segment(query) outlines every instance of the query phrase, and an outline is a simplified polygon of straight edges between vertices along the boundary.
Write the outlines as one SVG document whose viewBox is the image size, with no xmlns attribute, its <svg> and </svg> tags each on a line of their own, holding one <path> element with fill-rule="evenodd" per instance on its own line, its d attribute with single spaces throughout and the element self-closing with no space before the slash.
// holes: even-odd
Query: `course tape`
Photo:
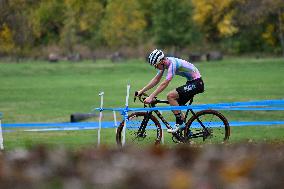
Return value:
<svg viewBox="0 0 284 189">
<path fill-rule="evenodd" d="M 283 111 L 284 109 L 284 99 L 279 99 L 281 100 L 265 100 L 259 101 L 239 102 L 226 103 L 210 104 L 193 105 L 183 106 L 164 106 L 149 108 L 129 108 L 128 106 L 127 110 L 124 108 L 103 108 L 103 110 L 118 111 L 122 112 L 122 114 L 125 114 L 125 111 L 146 111 L 163 110 L 161 111 L 170 110 L 185 110 L 189 109 L 198 110 L 212 109 L 219 110 L 225 110 L 246 111 Z M 97 108 L 94 110 L 101 110 L 101 108 Z"/>
<path fill-rule="evenodd" d="M 78 123 L 7 123 L 2 125 L 3 129 L 8 128 L 23 128 L 27 129 L 24 131 L 61 131 L 76 130 L 97 129 L 99 128 L 99 123 L 97 122 L 82 122 Z M 275 121 L 271 120 L 273 121 L 230 121 L 229 124 L 231 126 L 258 126 L 277 125 L 284 125 L 284 121 Z M 107 121 L 102 123 L 102 128 L 116 128 L 116 127 L 113 122 L 109 121 Z M 217 123 L 211 122 L 210 124 L 214 126 L 215 125 L 220 125 Z M 163 129 L 167 129 L 166 128 L 163 123 L 162 125 L 161 123 Z M 176 124 L 174 122 L 170 122 L 171 126 L 172 125 Z M 146 128 L 152 128 L 152 126 L 150 126 Z M 192 127 L 196 127 L 193 124 Z"/>
<path fill-rule="evenodd" d="M 64 123 L 6 123 L 2 124 L 2 127 L 5 128 L 21 128 L 38 127 L 76 127 L 80 128 L 87 127 L 91 127 L 98 126 L 99 123 L 97 122 L 81 122 L 73 123 L 68 122 Z M 107 121 L 102 123 L 105 125 L 109 126 L 114 124 L 114 122 L 112 121 Z"/>
</svg>

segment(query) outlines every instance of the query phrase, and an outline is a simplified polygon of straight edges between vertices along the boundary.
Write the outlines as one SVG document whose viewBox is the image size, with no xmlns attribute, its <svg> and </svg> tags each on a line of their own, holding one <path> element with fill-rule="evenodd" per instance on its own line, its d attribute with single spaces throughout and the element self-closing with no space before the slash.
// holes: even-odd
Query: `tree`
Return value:
<svg viewBox="0 0 284 189">
<path fill-rule="evenodd" d="M 8 54 L 12 52 L 12 51 L 15 47 L 15 46 L 12 33 L 9 27 L 5 24 L 3 24 L 2 27 L 0 25 L 0 54 Z"/>
<path fill-rule="evenodd" d="M 63 27 L 65 17 L 64 16 L 65 7 L 64 6 L 63 0 L 50 0 L 46 1 L 44 0 L 42 1 L 41 1 L 36 9 L 30 13 L 29 18 L 31 27 L 36 40 L 37 45 L 42 44 L 40 45 L 45 44 L 46 45 L 50 43 L 59 41 L 60 37 L 61 30 Z"/>
<path fill-rule="evenodd" d="M 153 17 L 156 13 L 154 9 L 155 2 L 154 4 L 152 0 L 142 0 L 144 1 L 139 1 L 141 11 L 143 12 L 146 23 L 145 31 L 148 36 L 152 34 L 153 32 Z"/>
<path fill-rule="evenodd" d="M 235 14 L 235 10 L 234 9 L 235 5 L 238 0 L 192 0 L 192 2 L 194 6 L 194 11 L 193 18 L 196 23 L 201 27 L 203 32 L 205 32 L 207 40 L 213 42 L 219 41 L 221 38 L 225 37 L 229 37 L 238 32 L 238 28 L 234 25 L 233 19 Z"/>
<path fill-rule="evenodd" d="M 238 6 L 236 7 L 236 11 L 235 22 L 238 27 L 244 29 L 244 28 L 249 29 L 253 32 L 258 36 L 258 40 L 263 43 L 255 47 L 255 50 L 259 50 L 265 46 L 269 46 L 275 51 L 280 51 L 282 48 L 282 53 L 284 57 L 284 27 L 283 29 L 284 21 L 284 0 L 244 0 L 239 2 Z M 257 27 L 259 30 L 255 31 Z"/>
<path fill-rule="evenodd" d="M 73 49 L 74 45 L 88 43 L 86 44 L 92 46 L 92 43 L 96 43 L 96 39 L 98 34 L 100 24 L 103 14 L 104 8 L 100 0 L 65 0 L 65 15 L 64 26 L 61 32 L 61 42 L 65 46 L 69 53 L 73 53 Z"/>
<path fill-rule="evenodd" d="M 32 34 L 27 17 L 27 16 L 35 3 L 36 6 L 36 0 L 22 1 L 24 0 L 15 0 L 11 1 L 7 0 L 1 0 L 0 3 L 0 30 L 2 30 L 2 37 L 3 37 L 6 36 L 5 40 L 2 38 L 2 42 L 6 41 L 5 44 L 9 41 L 10 45 L 7 46 L 13 45 L 13 48 L 10 48 L 10 53 L 14 53 L 17 51 L 23 51 L 23 49 L 29 46 L 32 46 L 33 38 Z M 6 48 L 6 52 L 7 54 L 7 50 Z M 7 38 L 8 36 L 9 40 Z"/>
<path fill-rule="evenodd" d="M 137 45 L 141 41 L 143 32 L 146 25 L 145 19 L 143 13 L 140 8 L 138 0 L 128 0 L 127 2 L 123 2 L 119 0 L 113 0 L 108 2 L 106 9 L 105 16 L 103 19 L 101 27 L 101 33 L 107 45 L 116 47 L 125 46 L 132 46 Z"/>
<path fill-rule="evenodd" d="M 191 44 L 198 36 L 198 32 L 196 31 L 192 20 L 191 21 L 192 7 L 190 1 L 186 0 L 172 1 L 164 0 L 160 0 L 155 2 L 154 6 L 153 23 L 154 37 L 156 44 L 164 48 L 167 47 L 173 47 L 173 53 L 175 53 L 175 49 L 184 47 Z"/>
<path fill-rule="evenodd" d="M 279 52 L 281 48 L 284 56 L 284 28 L 283 30 L 284 18 L 284 4 L 283 0 L 208 0 L 192 0 L 194 7 L 194 19 L 206 34 L 207 40 L 211 42 L 218 42 L 227 38 L 232 42 L 232 46 L 239 52 L 268 51 Z"/>
</svg>

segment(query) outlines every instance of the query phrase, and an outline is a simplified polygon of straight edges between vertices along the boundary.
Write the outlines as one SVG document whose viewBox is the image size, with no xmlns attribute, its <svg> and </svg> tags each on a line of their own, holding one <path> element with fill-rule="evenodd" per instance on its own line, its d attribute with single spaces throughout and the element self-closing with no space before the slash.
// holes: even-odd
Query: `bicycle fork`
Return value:
<svg viewBox="0 0 284 189">
<path fill-rule="evenodd" d="M 139 127 L 137 134 L 138 138 L 139 137 L 145 138 L 146 136 L 146 127 L 148 124 L 150 117 L 152 114 L 152 112 L 150 112 L 146 114 L 143 119 L 140 126 Z"/>
</svg>

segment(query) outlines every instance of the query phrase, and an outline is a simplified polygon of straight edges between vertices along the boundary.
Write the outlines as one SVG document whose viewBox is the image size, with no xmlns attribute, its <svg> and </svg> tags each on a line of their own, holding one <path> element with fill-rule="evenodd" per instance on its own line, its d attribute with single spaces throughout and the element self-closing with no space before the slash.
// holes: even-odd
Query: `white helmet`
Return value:
<svg viewBox="0 0 284 189">
<path fill-rule="evenodd" d="M 153 66 L 156 66 L 161 60 L 162 59 L 164 58 L 164 54 L 161 50 L 155 49 L 155 50 L 151 52 L 148 58 L 148 62 Z"/>
</svg>

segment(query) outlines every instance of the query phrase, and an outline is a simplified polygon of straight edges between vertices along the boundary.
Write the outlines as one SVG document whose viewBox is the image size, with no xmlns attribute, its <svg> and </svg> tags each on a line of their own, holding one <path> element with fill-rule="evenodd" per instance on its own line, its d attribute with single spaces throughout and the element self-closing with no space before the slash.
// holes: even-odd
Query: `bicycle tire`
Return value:
<svg viewBox="0 0 284 189">
<path fill-rule="evenodd" d="M 162 136 L 162 131 L 161 126 L 159 122 L 155 116 L 151 115 L 151 116 L 147 125 L 146 124 L 145 133 L 138 133 L 139 126 L 141 125 L 142 121 L 147 114 L 146 112 L 136 112 L 129 115 L 126 127 L 126 135 L 125 140 L 127 145 L 145 145 L 149 144 L 151 145 L 155 144 L 156 145 L 160 144 Z M 117 129 L 116 137 L 116 141 L 118 146 L 122 146 L 122 142 L 123 130 L 125 124 L 125 120 L 123 120 L 119 125 Z M 154 129 L 150 129 L 150 124 L 154 124 Z"/>
<path fill-rule="evenodd" d="M 228 120 L 226 119 L 224 115 L 219 112 L 215 110 L 203 110 L 196 113 L 196 116 L 192 116 L 188 121 L 186 124 L 185 131 L 184 129 L 184 134 L 189 142 L 194 141 L 206 141 L 209 143 L 215 143 L 213 144 L 223 143 L 229 140 L 230 134 L 230 128 Z M 198 119 L 201 120 L 202 124 L 207 128 L 210 133 L 207 133 L 203 128 L 198 120 Z"/>
</svg>

